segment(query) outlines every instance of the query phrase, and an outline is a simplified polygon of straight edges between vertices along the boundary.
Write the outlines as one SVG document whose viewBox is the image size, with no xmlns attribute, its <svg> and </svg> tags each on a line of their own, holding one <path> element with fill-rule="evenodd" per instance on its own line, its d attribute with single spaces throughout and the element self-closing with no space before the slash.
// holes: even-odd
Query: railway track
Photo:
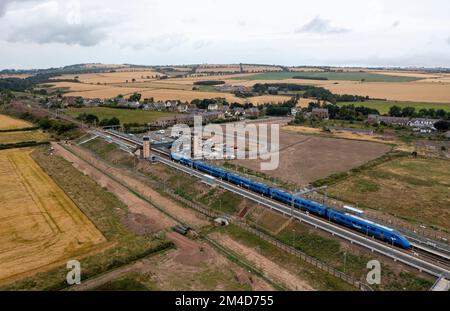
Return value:
<svg viewBox="0 0 450 311">
<path fill-rule="evenodd" d="M 414 257 L 415 256 L 421 258 L 426 258 L 428 262 L 429 261 L 433 262 L 438 265 L 447 270 L 450 271 L 450 256 L 447 254 L 441 253 L 429 248 L 423 247 L 422 245 L 418 244 L 412 243 L 412 247 L 411 251 Z"/>
<path fill-rule="evenodd" d="M 406 250 L 391 246 L 367 236 L 344 227 L 327 221 L 320 218 L 301 211 L 294 210 L 290 207 L 284 204 L 262 196 L 219 179 L 215 179 L 218 185 L 224 189 L 238 194 L 256 202 L 271 209 L 286 215 L 290 215 L 300 221 L 338 236 L 351 242 L 382 254 L 396 261 L 398 261 L 434 276 L 438 277 L 444 274 L 450 274 L 450 262 L 447 255 L 428 249 L 421 245 L 415 244 L 413 250 Z M 118 145 L 131 147 L 142 146 L 142 142 L 113 131 L 93 131 L 93 133 L 105 139 L 111 140 L 114 137 L 119 140 Z M 156 148 L 151 149 L 163 156 L 158 158 L 160 162 L 191 175 L 201 178 L 205 174 L 185 166 L 174 162 L 167 158 L 169 153 Z"/>
</svg>

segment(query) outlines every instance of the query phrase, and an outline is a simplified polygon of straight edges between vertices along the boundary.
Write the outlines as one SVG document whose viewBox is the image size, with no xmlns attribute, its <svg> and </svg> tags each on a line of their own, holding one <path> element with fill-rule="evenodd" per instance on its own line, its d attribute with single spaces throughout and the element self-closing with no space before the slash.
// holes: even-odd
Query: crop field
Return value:
<svg viewBox="0 0 450 311">
<path fill-rule="evenodd" d="M 2 190 L 0 194 L 0 244 L 0 282 L 30 272 L 48 268 L 69 259 L 94 251 L 106 240 L 101 233 L 56 184 L 30 157 L 31 149 L 15 149 L 11 150 L 0 151 L 0 186 Z"/>
<path fill-rule="evenodd" d="M 443 103 L 442 104 L 438 103 L 428 103 L 412 102 L 390 101 L 366 101 L 364 102 L 339 102 L 338 104 L 339 106 L 352 104 L 356 106 L 362 106 L 370 108 L 376 109 L 382 114 L 386 114 L 389 112 L 389 108 L 395 105 L 402 108 L 407 107 L 414 107 L 418 111 L 423 108 L 428 109 L 443 109 L 448 112 L 450 109 L 450 103 L 447 104 Z"/>
<path fill-rule="evenodd" d="M 423 83 L 419 82 L 399 83 L 373 83 L 347 82 L 343 82 L 338 84 L 330 83 L 330 81 L 320 81 L 323 82 L 328 82 L 320 85 L 337 94 L 351 94 L 364 96 L 368 96 L 372 98 L 384 99 L 400 101 L 428 102 L 439 103 L 450 103 L 450 83 Z"/>
<path fill-rule="evenodd" d="M 417 80 L 418 78 L 413 77 L 397 76 L 379 74 L 364 72 L 316 72 L 309 71 L 305 72 L 279 72 L 263 73 L 238 79 L 251 80 L 276 80 L 291 79 L 296 76 L 302 76 L 310 78 L 326 78 L 329 80 L 352 81 L 360 81 L 363 79 L 368 82 L 408 82 Z"/>
<path fill-rule="evenodd" d="M 155 101 L 162 100 L 172 100 L 191 101 L 195 99 L 221 98 L 225 98 L 230 102 L 235 102 L 242 103 L 251 102 L 257 105 L 269 102 L 280 102 L 288 100 L 290 96 L 283 96 L 271 95 L 257 96 L 249 98 L 241 98 L 237 97 L 233 94 L 229 93 L 214 91 L 193 91 L 192 89 L 194 80 L 186 80 L 179 79 L 172 83 L 155 81 L 149 82 L 139 82 L 126 84 L 98 85 L 94 85 L 82 83 L 61 82 L 53 83 L 52 89 L 61 89 L 66 91 L 66 96 L 80 96 L 84 98 L 102 98 L 107 99 L 122 95 L 126 97 L 136 92 L 140 93 L 143 99 L 153 97 Z M 199 80 L 207 80 L 205 79 L 196 79 Z"/>
<path fill-rule="evenodd" d="M 450 170 L 450 161 L 438 159 L 406 158 L 398 158 L 367 170 L 350 177 L 329 187 L 329 194 L 341 200 L 384 212 L 419 223 L 439 226 L 448 229 L 450 225 L 450 180 L 447 175 Z"/>
<path fill-rule="evenodd" d="M 171 78 L 163 80 L 158 80 L 154 78 L 158 73 L 150 70 L 130 71 L 124 71 L 100 74 L 81 74 L 77 77 L 82 83 L 60 82 L 53 83 L 54 87 L 65 90 L 69 96 L 81 96 L 85 98 L 110 98 L 121 94 L 127 97 L 135 92 L 143 93 L 143 97 L 152 97 L 156 100 L 176 100 L 189 101 L 196 99 L 223 97 L 232 102 L 262 104 L 266 98 L 239 98 L 230 93 L 219 92 L 209 89 L 192 92 L 193 82 L 207 80 L 221 80 L 229 84 L 251 87 L 256 83 L 290 83 L 321 86 L 337 94 L 348 94 L 366 96 L 378 99 L 394 101 L 426 103 L 450 103 L 450 75 L 442 74 L 430 74 L 418 72 L 381 70 L 376 71 L 364 70 L 347 70 L 343 72 L 326 72 L 317 68 L 306 68 L 302 71 L 253 73 L 235 74 L 231 71 L 223 71 L 230 74 L 202 76 L 183 78 Z M 324 77 L 330 80 L 293 79 L 294 76 L 315 77 Z M 223 69 L 212 65 L 204 69 Z M 59 78 L 74 78 L 75 75 L 66 75 Z M 232 65 L 227 65 L 224 69 L 233 69 Z M 275 102 L 280 98 L 274 98 Z M 134 77 L 135 82 L 131 82 Z M 365 78 L 365 82 L 360 81 Z"/>
<path fill-rule="evenodd" d="M 15 143 L 24 142 L 34 141 L 39 142 L 48 141 L 50 138 L 49 134 L 45 133 L 40 130 L 35 130 L 33 131 L 28 131 L 6 132 L 0 132 L 0 144 L 11 144 Z"/>
<path fill-rule="evenodd" d="M 170 116 L 176 115 L 175 113 L 171 113 L 152 111 L 146 111 L 130 109 L 119 109 L 103 107 L 92 107 L 88 108 L 69 108 L 64 112 L 70 116 L 76 117 L 80 114 L 84 113 L 89 114 L 94 114 L 100 119 L 116 117 L 123 123 L 148 123 L 152 122 L 161 117 Z"/>
<path fill-rule="evenodd" d="M 126 83 L 127 79 L 130 84 L 134 78 L 138 82 L 149 80 L 158 76 L 160 74 L 152 70 L 148 70 L 132 71 L 128 70 L 126 71 L 120 71 L 104 73 L 98 73 L 74 75 L 63 75 L 57 78 L 60 79 L 77 79 L 83 83 L 94 84 L 101 83 L 99 84 L 122 83 Z"/>
<path fill-rule="evenodd" d="M 312 136 L 308 136 L 288 131 L 280 130 L 280 139 L 279 166 L 275 170 L 263 172 L 284 181 L 303 185 L 336 173 L 346 171 L 352 168 L 356 167 L 381 156 L 391 149 L 389 145 L 371 142 L 344 139 L 340 139 Z M 232 162 L 248 168 L 255 171 L 260 171 L 260 166 L 261 160 L 246 160 L 237 160 Z"/>
<path fill-rule="evenodd" d="M 28 128 L 33 126 L 31 123 L 21 120 L 13 118 L 9 116 L 0 114 L 0 130 L 8 130 L 17 129 Z"/>
<path fill-rule="evenodd" d="M 195 71 L 198 73 L 203 73 L 226 72 L 240 72 L 240 65 L 236 64 L 234 65 L 211 65 L 201 66 Z M 275 71 L 282 71 L 282 68 L 277 66 L 261 65 L 242 65 L 243 70 L 245 71 L 252 72 Z"/>
</svg>

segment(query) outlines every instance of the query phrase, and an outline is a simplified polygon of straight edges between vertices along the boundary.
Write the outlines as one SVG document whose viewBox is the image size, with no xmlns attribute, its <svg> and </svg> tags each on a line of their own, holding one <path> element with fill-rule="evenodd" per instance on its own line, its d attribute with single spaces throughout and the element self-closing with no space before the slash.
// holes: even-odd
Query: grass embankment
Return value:
<svg viewBox="0 0 450 311">
<path fill-rule="evenodd" d="M 150 123 L 161 117 L 172 116 L 177 113 L 172 113 L 153 111 L 146 111 L 135 109 L 120 109 L 105 107 L 90 107 L 88 108 L 70 108 L 65 110 L 65 113 L 70 116 L 75 118 L 79 115 L 83 113 L 96 115 L 100 120 L 105 119 L 109 119 L 115 117 L 119 119 L 122 124 L 129 123 L 136 123 L 143 124 Z"/>
<path fill-rule="evenodd" d="M 399 156 L 376 162 L 372 165 L 353 172 L 335 181 L 329 188 L 329 195 L 341 200 L 364 207 L 381 211 L 414 222 L 437 226 L 446 229 L 450 228 L 450 180 L 448 174 L 450 170 L 450 160 L 431 158 L 415 158 L 404 156 Z"/>
<path fill-rule="evenodd" d="M 157 190 L 163 191 L 165 187 L 174 190 L 175 193 L 186 199 L 203 204 L 225 213 L 232 214 L 237 212 L 243 200 L 242 197 L 220 189 L 213 189 L 203 184 L 196 178 L 174 170 L 160 164 L 157 164 L 148 169 L 138 165 L 137 169 L 142 173 L 152 178 L 157 184 L 150 185 Z M 94 139 L 82 145 L 93 152 L 103 160 L 111 162 L 116 165 L 128 168 L 134 168 L 137 164 L 136 160 L 123 152 L 115 144 L 109 144 L 102 140 L 98 139 Z"/>
<path fill-rule="evenodd" d="M 39 130 L 36 130 L 32 131 L 26 131 L 4 132 L 0 132 L 0 145 L 7 144 L 14 144 L 22 142 L 45 142 L 50 140 L 50 136 L 48 134 L 43 132 Z"/>
<path fill-rule="evenodd" d="M 66 193 L 89 218 L 102 233 L 111 244 L 111 247 L 100 253 L 80 259 L 82 270 L 82 279 L 86 279 L 144 257 L 158 251 L 172 246 L 163 235 L 151 236 L 139 236 L 130 232 L 121 222 L 128 212 L 126 206 L 111 193 L 104 189 L 91 179 L 80 172 L 64 159 L 54 156 L 50 156 L 44 148 L 38 148 L 32 155 L 34 159 L 44 170 Z M 65 265 L 44 273 L 39 273 L 33 276 L 0 288 L 4 290 L 58 290 L 67 287 L 66 278 L 67 269 Z"/>
<path fill-rule="evenodd" d="M 95 291 L 141 291 L 160 290 L 157 286 L 151 279 L 151 278 L 143 274 L 132 272 L 122 277 L 117 279 L 106 283 L 99 286 L 93 289 Z"/>
</svg>

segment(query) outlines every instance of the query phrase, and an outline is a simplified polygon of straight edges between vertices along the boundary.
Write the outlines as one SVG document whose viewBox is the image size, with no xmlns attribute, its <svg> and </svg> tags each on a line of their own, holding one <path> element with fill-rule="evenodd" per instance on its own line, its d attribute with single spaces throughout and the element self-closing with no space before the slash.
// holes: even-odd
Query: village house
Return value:
<svg viewBox="0 0 450 311">
<path fill-rule="evenodd" d="M 369 114 L 368 117 L 368 123 L 372 124 L 376 123 L 380 124 L 382 123 L 388 125 L 393 125 L 404 126 L 408 125 L 409 119 L 410 118 L 402 117 L 396 117 L 382 116 L 373 114 Z"/>
<path fill-rule="evenodd" d="M 249 108 L 244 111 L 245 116 L 248 117 L 255 118 L 259 117 L 260 113 L 260 110 L 258 108 L 252 107 L 254 108 Z"/>
<path fill-rule="evenodd" d="M 329 113 L 327 108 L 313 108 L 311 113 L 311 117 L 313 118 L 324 119 L 328 119 L 329 117 Z"/>
<path fill-rule="evenodd" d="M 210 111 L 215 111 L 219 110 L 223 108 L 222 104 L 216 103 L 212 104 L 209 104 L 207 110 Z"/>
<path fill-rule="evenodd" d="M 190 106 L 186 103 L 179 103 L 177 107 L 178 112 L 182 113 L 186 113 L 189 112 L 190 108 Z"/>
<path fill-rule="evenodd" d="M 434 124 L 440 120 L 436 119 L 418 118 L 413 118 L 408 122 L 408 126 L 416 128 L 421 129 L 425 128 L 434 129 Z"/>
</svg>

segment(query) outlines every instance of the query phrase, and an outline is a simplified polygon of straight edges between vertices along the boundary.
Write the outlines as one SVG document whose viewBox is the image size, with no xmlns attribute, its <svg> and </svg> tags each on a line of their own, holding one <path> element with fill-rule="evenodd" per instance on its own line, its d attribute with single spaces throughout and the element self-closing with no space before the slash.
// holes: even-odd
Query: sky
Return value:
<svg viewBox="0 0 450 311">
<path fill-rule="evenodd" d="M 0 69 L 11 68 L 22 69 L 55 67 L 83 63 L 129 64 L 152 65 L 246 63 L 288 65 L 373 66 L 428 67 L 450 67 L 450 0 L 316 0 L 312 1 L 292 0 L 127 0 L 0 0 Z"/>
</svg>

